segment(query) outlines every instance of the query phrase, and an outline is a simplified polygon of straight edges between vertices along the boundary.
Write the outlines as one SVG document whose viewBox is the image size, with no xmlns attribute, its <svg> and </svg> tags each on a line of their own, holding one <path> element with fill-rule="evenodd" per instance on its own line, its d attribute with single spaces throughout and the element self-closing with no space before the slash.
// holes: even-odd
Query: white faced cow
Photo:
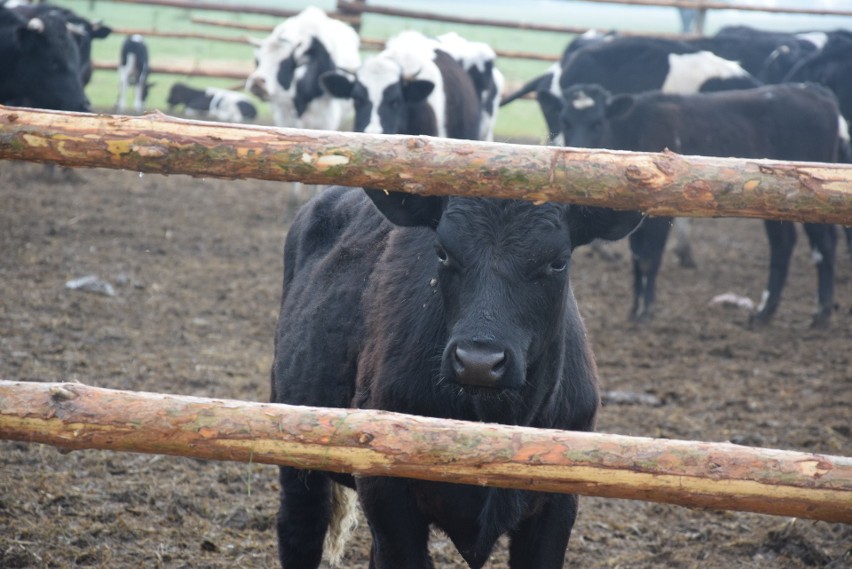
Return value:
<svg viewBox="0 0 852 569">
<path fill-rule="evenodd" d="M 848 134 L 835 97 L 830 91 L 816 84 L 779 84 L 752 89 L 703 94 L 679 95 L 651 92 L 635 95 L 611 95 L 598 85 L 574 85 L 565 90 L 561 125 L 566 144 L 572 146 L 653 152 L 669 149 L 682 154 L 822 162 L 836 162 L 848 148 Z M 634 269 L 634 301 L 630 317 L 643 321 L 652 315 L 655 301 L 655 281 L 671 220 L 667 218 L 649 218 L 630 238 Z M 771 258 L 767 288 L 759 307 L 751 320 L 752 325 L 767 325 L 778 307 L 796 237 L 793 223 L 767 220 L 765 225 L 769 241 Z M 818 275 L 818 303 L 812 326 L 825 327 L 834 308 L 833 293 L 834 261 L 837 237 L 834 225 L 804 223 Z"/>
<path fill-rule="evenodd" d="M 367 60 L 352 76 L 339 72 L 328 73 L 322 77 L 323 85 L 328 92 L 338 97 L 353 100 L 355 107 L 355 131 L 371 133 L 425 135 L 474 140 L 479 138 L 481 116 L 479 98 L 471 79 L 462 66 L 446 52 L 435 47 L 435 42 L 415 32 L 404 32 L 405 42 L 399 36 L 388 42 L 389 47 L 378 55 Z"/>
<path fill-rule="evenodd" d="M 118 69 L 119 79 L 119 93 L 116 108 L 119 113 L 124 112 L 126 92 L 130 86 L 134 86 L 134 110 L 138 113 L 142 113 L 144 102 L 147 97 L 148 91 L 152 84 L 148 83 L 149 67 L 149 57 L 147 47 L 142 36 L 138 34 L 133 34 L 125 39 L 122 45 Z"/>
<path fill-rule="evenodd" d="M 261 99 L 270 103 L 276 126 L 329 130 L 339 130 L 343 121 L 351 110 L 351 102 L 325 94 L 318 79 L 323 73 L 337 69 L 354 72 L 360 64 L 359 46 L 360 40 L 355 30 L 345 23 L 328 17 L 321 9 L 309 7 L 297 15 L 278 25 L 267 39 L 254 42 L 256 46 L 255 56 L 257 67 L 247 80 L 246 89 Z"/>
</svg>

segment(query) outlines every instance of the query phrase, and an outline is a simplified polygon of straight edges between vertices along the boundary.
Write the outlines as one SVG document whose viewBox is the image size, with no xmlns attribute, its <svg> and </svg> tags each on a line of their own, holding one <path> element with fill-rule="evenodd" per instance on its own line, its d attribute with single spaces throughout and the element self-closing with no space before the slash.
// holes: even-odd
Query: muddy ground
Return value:
<svg viewBox="0 0 852 569">
<path fill-rule="evenodd" d="M 0 164 L 0 378 L 30 381 L 74 380 L 103 387 L 262 401 L 268 400 L 268 377 L 281 283 L 281 248 L 294 211 L 286 184 L 206 180 L 102 170 L 82 171 L 84 184 L 46 181 L 39 165 L 4 162 Z M 666 257 L 659 288 L 660 310 L 654 322 L 641 330 L 627 323 L 630 281 L 625 242 L 612 247 L 622 257 L 614 264 L 588 252 L 576 252 L 572 279 L 600 366 L 602 389 L 655 395 L 662 405 L 608 403 L 600 412 L 600 432 L 713 441 L 852 456 L 852 265 L 845 247 L 838 249 L 837 308 L 830 330 L 809 330 L 816 280 L 801 230 L 785 298 L 773 324 L 759 332 L 748 329 L 746 311 L 709 303 L 716 294 L 732 292 L 757 300 L 764 285 L 767 248 L 761 222 L 752 220 L 696 220 L 692 234 L 699 270 L 679 269 L 672 254 Z M 277 480 L 275 467 L 95 451 L 62 454 L 48 446 L 0 441 L 0 567 L 142 567 L 195 568 L 276 567 L 273 523 L 277 507 Z M 602 568 L 749 568 L 852 567 L 852 526 L 750 514 L 692 510 L 674 506 L 583 497 L 565 567 Z M 94 274 L 115 287 L 115 296 L 67 289 L 67 281 Z M 433 549 L 437 568 L 463 567 L 450 544 L 436 534 Z M 363 525 L 345 560 L 346 567 L 366 567 L 367 533 Z M 507 567 L 502 544 L 489 567 Z"/>
</svg>

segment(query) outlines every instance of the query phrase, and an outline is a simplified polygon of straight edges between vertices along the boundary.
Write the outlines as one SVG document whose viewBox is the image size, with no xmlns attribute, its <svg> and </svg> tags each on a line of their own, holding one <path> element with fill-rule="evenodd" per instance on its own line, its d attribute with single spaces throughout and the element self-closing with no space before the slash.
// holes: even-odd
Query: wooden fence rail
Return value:
<svg viewBox="0 0 852 569">
<path fill-rule="evenodd" d="M 655 439 L 595 433 L 582 433 L 428 418 L 371 410 L 327 409 L 103 389 L 72 383 L 0 382 L 0 439 L 42 443 L 72 450 L 97 449 L 183 456 L 206 459 L 287 465 L 363 475 L 396 476 L 448 482 L 630 499 L 852 523 L 852 458 L 715 443 Z"/>
<path fill-rule="evenodd" d="M 487 196 L 530 200 L 534 202 L 557 201 L 643 211 L 649 214 L 702 217 L 726 216 L 782 219 L 852 225 L 852 165 L 683 156 L 672 153 L 637 153 L 467 141 L 418 136 L 380 135 L 287 129 L 185 120 L 154 113 L 139 117 L 59 112 L 0 106 L 0 158 L 54 163 L 75 167 L 103 167 L 144 172 L 238 179 L 244 178 L 374 187 L 420 194 Z"/>
</svg>

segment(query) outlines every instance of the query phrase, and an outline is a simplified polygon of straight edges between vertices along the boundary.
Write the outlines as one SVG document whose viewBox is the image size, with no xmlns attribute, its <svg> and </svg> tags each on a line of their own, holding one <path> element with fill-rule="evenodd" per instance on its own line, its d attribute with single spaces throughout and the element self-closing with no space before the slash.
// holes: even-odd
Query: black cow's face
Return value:
<svg viewBox="0 0 852 569">
<path fill-rule="evenodd" d="M 633 99 L 628 95 L 612 98 L 607 91 L 595 85 L 578 85 L 564 90 L 561 104 L 560 129 L 565 146 L 588 148 L 609 148 L 612 144 L 610 133 L 610 121 L 626 113 L 632 105 Z"/>
<path fill-rule="evenodd" d="M 16 79 L 26 104 L 40 108 L 74 111 L 88 111 L 90 106 L 84 92 L 81 78 L 79 49 L 67 30 L 66 22 L 63 18 L 48 14 L 28 20 L 27 24 L 17 29 L 17 39 L 21 55 L 18 62 Z"/>
<path fill-rule="evenodd" d="M 546 365 L 556 365 L 545 355 L 564 340 L 563 328 L 570 319 L 567 310 L 574 310 L 568 279 L 572 250 L 596 238 L 615 239 L 623 237 L 640 222 L 640 213 L 554 204 L 535 205 L 522 201 L 453 197 L 449 199 L 417 196 L 377 190 L 366 190 L 386 218 L 398 225 L 424 225 L 434 228 L 434 258 L 437 276 L 434 285 L 440 294 L 446 330 L 440 369 L 441 381 L 455 385 L 473 396 L 509 393 L 525 389 L 529 383 L 531 371 Z"/>
<path fill-rule="evenodd" d="M 435 252 L 438 269 L 438 284 L 448 325 L 448 340 L 444 348 L 441 369 L 441 376 L 473 393 L 508 389 L 519 390 L 524 386 L 527 370 L 543 353 L 550 340 L 556 336 L 563 314 L 572 246 L 566 207 L 550 204 L 535 206 L 529 203 L 492 200 L 455 198 L 449 201 L 436 231 Z"/>
</svg>

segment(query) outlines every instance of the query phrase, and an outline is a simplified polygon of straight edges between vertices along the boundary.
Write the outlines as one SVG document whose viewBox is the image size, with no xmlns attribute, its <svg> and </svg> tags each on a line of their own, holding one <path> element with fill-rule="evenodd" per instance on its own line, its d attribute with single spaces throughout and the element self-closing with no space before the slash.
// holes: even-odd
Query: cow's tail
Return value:
<svg viewBox="0 0 852 569">
<path fill-rule="evenodd" d="M 333 482 L 331 486 L 332 498 L 332 506 L 331 517 L 323 548 L 323 556 L 332 567 L 338 567 L 344 552 L 345 545 L 358 525 L 357 510 L 357 495 L 355 491 L 343 485 Z"/>
<path fill-rule="evenodd" d="M 515 100 L 524 96 L 529 93 L 537 91 L 541 82 L 549 76 L 549 74 L 538 76 L 532 79 L 525 84 L 518 90 L 501 99 L 500 105 L 501 107 L 507 105 Z"/>
</svg>

